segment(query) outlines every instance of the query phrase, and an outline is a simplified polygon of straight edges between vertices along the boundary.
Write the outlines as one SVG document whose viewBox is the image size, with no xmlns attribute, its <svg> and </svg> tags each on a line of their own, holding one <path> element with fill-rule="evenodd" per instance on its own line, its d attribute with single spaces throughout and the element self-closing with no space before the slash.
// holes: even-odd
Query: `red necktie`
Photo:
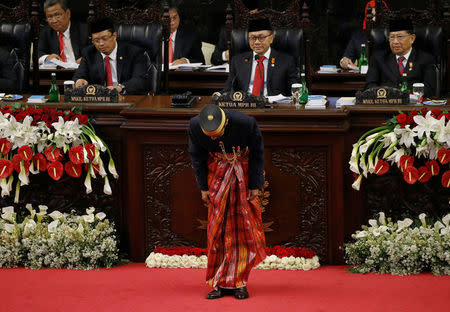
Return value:
<svg viewBox="0 0 450 312">
<path fill-rule="evenodd" d="M 62 60 L 62 61 L 66 62 L 66 59 L 64 51 L 64 44 L 63 40 L 64 34 L 60 32 L 59 33 L 59 42 L 60 56 Z"/>
<path fill-rule="evenodd" d="M 105 59 L 105 63 L 106 79 L 106 85 L 109 86 L 113 86 L 112 74 L 111 70 L 110 61 L 111 58 L 109 56 L 105 56 L 104 61 Z"/>
<path fill-rule="evenodd" d="M 405 59 L 405 57 L 404 56 L 400 56 L 398 59 L 398 66 L 400 74 L 401 75 L 403 74 L 405 67 L 403 64 L 403 62 Z"/>
<path fill-rule="evenodd" d="M 172 37 L 173 33 L 172 33 L 169 38 L 169 63 L 172 63 L 173 61 L 173 52 L 172 41 Z"/>
<path fill-rule="evenodd" d="M 253 84 L 252 94 L 258 96 L 263 95 L 263 92 L 261 92 L 261 87 L 263 87 L 264 79 L 264 68 L 263 61 L 265 58 L 265 56 L 260 56 L 258 60 L 257 61 L 257 65 L 255 69 L 255 73 L 254 77 Z"/>
</svg>

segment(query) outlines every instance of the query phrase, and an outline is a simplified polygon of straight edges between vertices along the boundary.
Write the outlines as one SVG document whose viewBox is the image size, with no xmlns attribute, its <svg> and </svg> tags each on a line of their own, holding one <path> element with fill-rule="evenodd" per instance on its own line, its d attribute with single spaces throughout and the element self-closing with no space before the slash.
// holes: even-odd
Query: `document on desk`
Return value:
<svg viewBox="0 0 450 312">
<path fill-rule="evenodd" d="M 47 61 L 39 66 L 39 69 L 56 69 L 58 65 L 59 66 L 66 69 L 77 69 L 79 66 L 80 65 L 74 62 L 63 62 L 59 60 L 55 59 L 51 59 L 53 60 Z"/>
<path fill-rule="evenodd" d="M 281 94 L 277 94 L 279 95 L 271 96 L 267 96 L 269 103 L 290 103 L 292 101 L 292 97 L 288 96 L 285 96 Z"/>
<path fill-rule="evenodd" d="M 226 64 L 214 66 L 209 67 L 207 70 L 208 71 L 225 72 L 229 73 L 229 65 L 227 62 Z"/>
<path fill-rule="evenodd" d="M 190 69 L 193 70 L 195 68 L 201 67 L 202 65 L 202 63 L 184 63 L 186 64 L 181 64 L 175 65 L 169 64 L 169 70 L 174 70 L 180 68 L 186 69 Z"/>
</svg>

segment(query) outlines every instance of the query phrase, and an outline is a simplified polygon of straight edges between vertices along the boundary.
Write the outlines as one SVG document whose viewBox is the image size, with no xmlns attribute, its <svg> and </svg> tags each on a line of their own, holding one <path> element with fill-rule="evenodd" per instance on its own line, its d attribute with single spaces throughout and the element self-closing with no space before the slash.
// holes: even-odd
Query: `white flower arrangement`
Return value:
<svg viewBox="0 0 450 312">
<path fill-rule="evenodd" d="M 152 252 L 147 258 L 145 262 L 146 262 L 147 267 L 154 268 L 207 268 L 207 256 L 205 255 L 200 256 L 190 255 L 164 255 L 166 254 Z M 268 269 L 291 270 L 310 270 L 320 267 L 319 258 L 315 256 L 309 259 L 302 257 L 279 257 L 275 255 L 267 256 L 260 264 L 254 268 L 259 269 Z"/>
<path fill-rule="evenodd" d="M 48 268 L 63 268 L 90 269 L 102 267 L 111 268 L 118 260 L 118 249 L 114 226 L 106 219 L 106 215 L 101 212 L 94 215 L 95 208 L 91 207 L 86 210 L 87 214 L 81 216 L 54 211 L 47 215 L 47 206 L 39 205 L 39 213 L 28 203 L 27 208 L 30 214 L 21 222 L 17 222 L 17 217 L 13 207 L 3 207 L 0 222 L 0 267 L 15 267 L 24 265 L 33 269 Z"/>
<path fill-rule="evenodd" d="M 394 222 L 389 218 L 386 219 L 384 213 L 380 212 L 379 220 L 369 220 L 369 226 L 363 226 L 361 230 L 352 235 L 355 241 L 345 245 L 346 259 L 347 263 L 356 266 L 348 268 L 350 272 L 360 273 L 375 272 L 399 275 L 415 274 L 428 271 L 436 275 L 450 275 L 450 213 L 432 225 L 427 223 L 425 214 L 419 215 L 419 220 L 414 221 L 408 218 Z"/>
</svg>

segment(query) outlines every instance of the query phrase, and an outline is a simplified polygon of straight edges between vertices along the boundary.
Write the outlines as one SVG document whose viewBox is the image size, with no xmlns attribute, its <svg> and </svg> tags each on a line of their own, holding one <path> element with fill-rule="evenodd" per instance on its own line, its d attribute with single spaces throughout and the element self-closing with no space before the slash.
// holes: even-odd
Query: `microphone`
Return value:
<svg viewBox="0 0 450 312">
<path fill-rule="evenodd" d="M 263 78 L 264 78 L 260 68 L 261 67 L 257 66 L 258 68 L 259 75 L 260 77 L 261 85 L 260 92 L 259 96 L 262 96 L 264 93 L 264 83 Z M 260 58 L 260 57 L 257 53 L 255 56 L 255 60 L 258 62 Z"/>
</svg>

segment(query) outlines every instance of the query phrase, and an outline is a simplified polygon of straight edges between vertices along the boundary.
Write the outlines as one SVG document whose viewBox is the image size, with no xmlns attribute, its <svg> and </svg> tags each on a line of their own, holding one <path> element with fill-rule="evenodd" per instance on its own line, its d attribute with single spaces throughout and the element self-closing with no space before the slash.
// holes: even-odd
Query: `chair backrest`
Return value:
<svg viewBox="0 0 450 312">
<path fill-rule="evenodd" d="M 447 39 L 445 28 L 449 23 L 449 18 L 444 15 L 450 16 L 450 12 L 442 14 L 439 8 L 433 1 L 430 0 L 426 10 L 419 10 L 412 8 L 404 8 L 397 11 L 380 10 L 375 22 L 368 22 L 368 28 L 369 54 L 372 50 L 389 49 L 389 43 L 388 39 L 389 33 L 389 21 L 399 18 L 409 18 L 413 22 L 416 38 L 413 46 L 430 54 L 435 57 L 436 93 L 440 96 L 449 91 L 450 81 L 448 78 L 449 66 L 447 59 L 450 48 L 450 44 Z M 381 5 L 381 0 L 376 0 L 377 5 Z"/>
<path fill-rule="evenodd" d="M 161 70 L 162 66 L 163 24 L 161 20 L 163 12 L 161 1 L 154 1 L 147 9 L 141 9 L 132 5 L 119 8 L 113 8 L 104 0 L 89 0 L 89 16 L 88 21 L 92 21 L 96 18 L 101 18 L 106 17 L 112 20 L 115 25 L 118 37 L 118 41 L 125 41 L 140 47 L 145 51 L 146 57 L 149 61 L 147 63 L 147 72 L 151 80 L 156 77 L 157 81 L 150 81 L 149 92 L 156 94 L 161 90 Z"/>
<path fill-rule="evenodd" d="M 13 50 L 22 66 L 16 66 L 16 68 L 23 68 L 22 80 L 18 82 L 17 90 L 21 91 L 29 85 L 31 50 L 32 43 L 36 48 L 38 40 L 38 20 L 37 16 L 38 2 L 35 0 L 31 1 L 23 0 L 18 2 L 16 6 L 10 7 L 0 3 L 0 45 L 9 51 Z M 38 68 L 33 71 L 33 85 L 37 88 L 39 83 L 38 80 Z M 38 61 L 37 53 L 33 52 L 33 63 Z"/>
<path fill-rule="evenodd" d="M 304 65 L 305 56 L 304 45 L 303 29 L 299 28 L 274 28 L 274 39 L 271 47 L 277 50 L 293 56 L 296 61 L 296 64 L 299 69 Z M 248 33 L 246 29 L 233 29 L 231 36 L 232 48 L 234 54 L 242 53 L 250 50 L 248 39 Z"/>
<path fill-rule="evenodd" d="M 249 20 L 261 18 L 269 19 L 274 30 L 274 40 L 272 44 L 273 48 L 282 52 L 292 55 L 296 61 L 297 66 L 299 73 L 303 70 L 306 74 L 307 83 L 311 83 L 311 71 L 309 49 L 309 37 L 310 25 L 308 9 L 306 2 L 300 7 L 300 0 L 293 0 L 289 5 L 285 11 L 277 11 L 270 9 L 264 9 L 254 13 L 250 12 L 240 0 L 234 0 L 234 10 L 233 8 L 234 21 L 230 21 L 227 14 L 227 32 L 231 33 L 226 35 L 230 40 L 230 59 L 234 55 L 250 50 L 247 28 Z M 231 31 L 228 30 L 231 25 Z"/>
</svg>

